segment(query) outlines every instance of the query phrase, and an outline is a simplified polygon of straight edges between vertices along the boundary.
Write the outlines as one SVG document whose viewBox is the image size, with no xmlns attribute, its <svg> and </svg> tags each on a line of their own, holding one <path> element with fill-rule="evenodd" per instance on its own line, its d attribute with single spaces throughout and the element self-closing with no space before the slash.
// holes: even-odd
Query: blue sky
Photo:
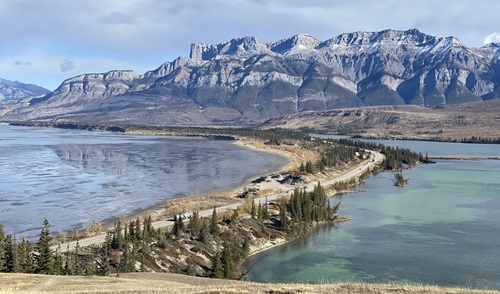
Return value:
<svg viewBox="0 0 500 294">
<path fill-rule="evenodd" d="M 0 23 L 3 39 L 0 48 L 0 78 L 36 84 L 54 90 L 63 80 L 84 73 L 105 72 L 116 69 L 131 69 L 141 74 L 177 57 L 189 55 L 190 43 L 215 43 L 224 42 L 236 37 L 253 36 L 262 41 L 268 42 L 286 38 L 299 33 L 306 33 L 320 40 L 325 40 L 346 32 L 417 28 L 427 34 L 444 37 L 453 35 L 469 46 L 480 47 L 486 42 L 500 42 L 500 26 L 497 15 L 500 10 L 500 1 L 482 0 L 421 0 L 417 1 L 397 0 L 358 0 L 354 1 L 336 0 L 281 0 L 275 1 L 253 0 L 75 0 L 1 0 L 0 5 Z"/>
</svg>

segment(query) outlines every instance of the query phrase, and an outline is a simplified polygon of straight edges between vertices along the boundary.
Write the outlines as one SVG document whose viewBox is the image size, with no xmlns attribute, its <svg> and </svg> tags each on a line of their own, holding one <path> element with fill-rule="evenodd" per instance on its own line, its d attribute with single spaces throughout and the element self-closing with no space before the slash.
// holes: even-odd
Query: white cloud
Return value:
<svg viewBox="0 0 500 294">
<path fill-rule="evenodd" d="M 496 43 L 500 43 L 500 34 L 499 32 L 495 32 L 490 34 L 484 38 L 484 44 Z"/>
<path fill-rule="evenodd" d="M 358 0 L 354 1 L 336 0 L 277 0 L 273 1 L 259 0 L 191 0 L 175 1 L 153 0 L 45 0 L 1 0 L 0 5 L 0 27 L 10 29 L 1 31 L 4 41 L 0 49 L 0 59 L 8 59 L 11 66 L 16 60 L 33 62 L 33 67 L 41 68 L 45 62 L 39 56 L 49 56 L 54 69 L 43 74 L 53 74 L 52 78 L 79 73 L 84 69 L 94 72 L 114 70 L 117 64 L 130 65 L 130 69 L 143 73 L 179 56 L 188 56 L 191 43 L 215 43 L 224 42 L 236 37 L 251 36 L 266 42 L 274 41 L 300 33 L 306 33 L 320 40 L 325 40 L 346 32 L 417 28 L 428 34 L 445 37 L 453 35 L 469 46 L 483 46 L 483 38 L 498 27 L 496 14 L 500 9 L 500 1 L 485 1 L 455 0 L 452 5 L 447 1 L 424 0 L 414 1 L 380 0 Z M 0 77 L 7 78 L 4 74 L 25 69 L 26 77 L 22 80 L 31 83 L 32 73 L 22 66 L 12 69 L 0 67 Z M 75 62 L 76 69 L 63 73 L 59 66 L 64 58 Z M 87 60 L 108 60 L 105 64 L 90 62 L 79 62 Z"/>
</svg>

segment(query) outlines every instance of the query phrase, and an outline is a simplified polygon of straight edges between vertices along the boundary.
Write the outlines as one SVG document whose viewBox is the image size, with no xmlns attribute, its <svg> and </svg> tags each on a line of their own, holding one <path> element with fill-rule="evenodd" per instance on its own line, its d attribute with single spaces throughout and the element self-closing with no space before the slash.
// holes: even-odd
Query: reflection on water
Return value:
<svg viewBox="0 0 500 294">
<path fill-rule="evenodd" d="M 403 188 L 393 187 L 391 173 L 382 173 L 369 178 L 364 187 L 366 193 L 350 193 L 342 197 L 341 214 L 353 217 L 352 221 L 316 231 L 313 235 L 258 255 L 251 262 L 250 279 L 261 282 L 310 282 L 314 283 L 337 282 L 380 282 L 413 283 L 500 289 L 500 264 L 497 259 L 500 254 L 500 235 L 497 230 L 500 219 L 500 161 L 490 160 L 458 161 L 440 161 L 435 165 L 420 166 L 404 172 L 411 183 Z"/>
<path fill-rule="evenodd" d="M 238 147 L 230 142 L 205 140 L 197 138 L 130 136 L 117 134 L 51 129 L 23 128 L 1 125 L 0 130 L 1 135 L 0 146 L 0 222 L 8 233 L 25 234 L 31 238 L 38 235 L 44 218 L 48 218 L 53 226 L 52 231 L 84 228 L 91 224 L 93 218 L 104 220 L 150 207 L 176 195 L 193 195 L 220 190 L 240 184 L 246 178 L 275 170 L 286 163 L 285 158 Z"/>
</svg>

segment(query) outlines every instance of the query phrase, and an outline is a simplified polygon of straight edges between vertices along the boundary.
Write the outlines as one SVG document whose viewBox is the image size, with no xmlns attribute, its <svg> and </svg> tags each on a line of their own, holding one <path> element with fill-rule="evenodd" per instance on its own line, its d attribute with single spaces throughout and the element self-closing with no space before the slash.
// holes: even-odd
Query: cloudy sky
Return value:
<svg viewBox="0 0 500 294">
<path fill-rule="evenodd" d="M 103 72 L 115 69 L 131 69 L 141 74 L 177 57 L 189 55 L 190 43 L 220 43 L 237 37 L 252 36 L 266 42 L 278 40 L 300 33 L 306 33 L 320 40 L 328 39 L 345 32 L 362 31 L 377 31 L 390 28 L 402 30 L 417 28 L 427 34 L 444 37 L 453 35 L 469 46 L 479 47 L 488 42 L 500 42 L 500 24 L 498 20 L 500 1 L 482 0 L 353 0 L 281 0 L 275 1 L 253 0 L 44 0 L 0 0 L 0 24 L 2 40 L 0 47 L 0 78 L 37 84 L 53 90 L 65 79 L 82 73 Z"/>
</svg>

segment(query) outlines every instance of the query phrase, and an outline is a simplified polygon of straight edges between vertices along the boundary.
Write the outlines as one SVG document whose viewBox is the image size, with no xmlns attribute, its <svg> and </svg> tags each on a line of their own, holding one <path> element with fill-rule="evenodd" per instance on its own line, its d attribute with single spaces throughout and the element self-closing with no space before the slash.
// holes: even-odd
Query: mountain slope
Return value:
<svg viewBox="0 0 500 294">
<path fill-rule="evenodd" d="M 27 84 L 16 81 L 11 81 L 0 78 L 0 103 L 15 102 L 27 97 L 32 96 L 42 95 L 46 95 L 50 93 L 50 91 L 46 89 L 36 85 L 31 84 Z"/>
<path fill-rule="evenodd" d="M 323 42 L 307 35 L 296 35 L 287 39 L 269 43 L 263 43 L 252 37 L 234 39 L 229 42 L 209 45 L 192 44 L 190 57 L 180 57 L 142 75 L 129 71 L 114 71 L 104 74 L 84 75 L 67 80 L 54 92 L 42 98 L 30 100 L 28 107 L 20 106 L 11 110 L 3 116 L 7 119 L 67 119 L 83 121 L 105 121 L 189 125 L 226 124 L 247 124 L 258 123 L 274 117 L 305 111 L 321 111 L 338 108 L 381 105 L 397 105 L 410 104 L 430 107 L 440 105 L 496 99 L 500 97 L 500 44 L 492 44 L 479 48 L 469 48 L 453 37 L 441 38 L 427 35 L 415 29 L 404 31 L 358 32 L 341 35 Z"/>
</svg>

